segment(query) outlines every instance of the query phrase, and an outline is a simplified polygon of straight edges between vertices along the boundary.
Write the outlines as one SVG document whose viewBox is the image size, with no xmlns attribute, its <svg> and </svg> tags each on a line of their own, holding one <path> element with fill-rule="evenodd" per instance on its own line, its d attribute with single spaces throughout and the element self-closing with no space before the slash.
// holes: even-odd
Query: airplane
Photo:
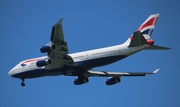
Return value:
<svg viewBox="0 0 180 107">
<path fill-rule="evenodd" d="M 74 85 L 80 85 L 88 82 L 90 77 L 108 77 L 106 81 L 105 80 L 106 85 L 113 85 L 120 82 L 122 76 L 144 76 L 147 74 L 155 74 L 161 69 L 157 69 L 152 72 L 117 72 L 92 70 L 93 68 L 110 64 L 123 59 L 138 52 L 142 50 L 167 50 L 171 48 L 154 45 L 154 40 L 151 39 L 151 35 L 160 14 L 153 14 L 148 17 L 136 31 L 122 44 L 103 48 L 85 51 L 76 53 L 68 54 L 68 47 L 67 43 L 64 38 L 62 24 L 63 18 L 61 18 L 56 24 L 52 26 L 51 36 L 50 39 L 50 43 L 47 44 L 41 47 L 40 50 L 41 53 L 47 53 L 47 56 L 35 58 L 24 60 L 20 62 L 8 72 L 8 75 L 12 77 L 21 79 L 21 86 L 25 86 L 25 79 L 35 78 L 39 77 L 48 76 L 57 76 L 61 75 L 68 76 L 74 76 L 78 77 L 74 81 Z"/>
</svg>

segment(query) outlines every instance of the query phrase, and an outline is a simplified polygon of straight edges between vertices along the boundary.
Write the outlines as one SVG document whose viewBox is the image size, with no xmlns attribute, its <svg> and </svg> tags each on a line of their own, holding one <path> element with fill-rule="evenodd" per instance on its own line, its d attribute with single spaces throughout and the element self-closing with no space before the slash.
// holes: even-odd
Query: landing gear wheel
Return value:
<svg viewBox="0 0 180 107">
<path fill-rule="evenodd" d="M 24 79 L 22 79 L 21 87 L 22 85 L 24 87 L 25 86 Z"/>
<path fill-rule="evenodd" d="M 84 78 L 83 81 L 84 83 L 89 82 L 89 79 L 88 78 Z"/>
<path fill-rule="evenodd" d="M 24 88 L 25 84 L 26 83 L 21 83 L 21 87 L 22 85 Z"/>
</svg>

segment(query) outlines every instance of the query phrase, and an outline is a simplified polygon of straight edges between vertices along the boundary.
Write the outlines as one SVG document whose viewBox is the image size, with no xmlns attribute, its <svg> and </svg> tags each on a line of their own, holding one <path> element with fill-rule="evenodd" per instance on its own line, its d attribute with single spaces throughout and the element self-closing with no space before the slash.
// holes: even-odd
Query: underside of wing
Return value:
<svg viewBox="0 0 180 107">
<path fill-rule="evenodd" d="M 129 76 L 144 76 L 148 74 L 154 74 L 158 72 L 160 70 L 158 69 L 157 69 L 152 72 L 112 72 L 100 71 L 88 70 L 85 74 L 85 75 L 90 76 L 97 76 L 110 77 L 114 77 Z"/>
<path fill-rule="evenodd" d="M 60 42 L 63 41 L 64 41 L 64 37 L 62 25 L 63 18 L 61 18 L 52 28 L 51 35 L 51 39 L 50 37 L 51 42 L 55 43 L 55 44 Z"/>
<path fill-rule="evenodd" d="M 52 45 L 53 48 L 48 52 L 48 56 L 51 61 L 52 62 L 44 67 L 47 69 L 53 69 L 65 66 L 75 66 L 75 64 L 73 60 L 68 54 L 68 48 L 67 43 L 64 38 L 63 30 L 62 25 L 63 18 L 61 18 L 52 28 L 50 40 L 51 42 L 50 41 L 49 45 Z"/>
</svg>

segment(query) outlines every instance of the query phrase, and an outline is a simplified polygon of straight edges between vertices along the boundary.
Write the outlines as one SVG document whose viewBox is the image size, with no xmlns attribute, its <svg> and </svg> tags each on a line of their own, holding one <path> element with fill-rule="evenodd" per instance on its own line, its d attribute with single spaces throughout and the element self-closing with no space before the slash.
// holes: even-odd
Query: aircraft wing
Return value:
<svg viewBox="0 0 180 107">
<path fill-rule="evenodd" d="M 155 74 L 161 69 L 157 69 L 152 72 L 113 72 L 99 71 L 89 70 L 84 74 L 87 76 L 97 76 L 110 77 L 114 77 L 129 76 L 145 76 L 147 74 Z"/>
<path fill-rule="evenodd" d="M 68 54 L 68 48 L 67 43 L 64 39 L 64 37 L 62 25 L 63 18 L 61 18 L 52 28 L 50 40 L 51 41 L 50 45 L 51 44 L 55 45 L 55 49 L 54 49 L 49 52 L 48 53 L 48 57 L 50 58 L 51 62 L 52 63 L 44 67 L 47 69 L 52 69 L 64 66 L 64 65 L 75 66 L 75 64 L 73 60 Z"/>
</svg>

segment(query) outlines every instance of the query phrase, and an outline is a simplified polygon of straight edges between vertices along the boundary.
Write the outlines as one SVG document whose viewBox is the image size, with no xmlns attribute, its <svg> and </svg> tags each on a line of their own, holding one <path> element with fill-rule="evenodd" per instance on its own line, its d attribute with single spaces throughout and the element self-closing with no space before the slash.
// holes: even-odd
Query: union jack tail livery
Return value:
<svg viewBox="0 0 180 107">
<path fill-rule="evenodd" d="M 154 15 L 150 15 L 145 21 L 138 29 L 140 32 L 141 30 L 141 32 L 145 38 L 146 39 L 150 39 L 150 37 L 152 33 L 156 23 L 159 16 L 159 14 L 152 14 Z"/>
<path fill-rule="evenodd" d="M 141 46 L 147 44 L 145 45 L 149 45 L 150 46 L 144 49 L 149 50 L 166 50 L 170 48 L 160 46 L 154 45 L 154 40 L 150 39 L 151 37 L 151 35 L 155 26 L 156 23 L 159 16 L 159 14 L 152 14 L 154 15 L 150 15 L 142 24 L 137 30 L 137 31 L 134 32 L 133 35 L 132 34 L 125 43 L 126 45 L 127 43 L 128 47 L 132 47 Z"/>
<path fill-rule="evenodd" d="M 146 40 L 150 39 L 150 37 L 152 33 L 156 23 L 159 16 L 159 14 L 152 14 L 154 15 L 150 15 L 142 24 L 137 30 L 138 31 L 140 31 Z M 128 37 L 128 40 L 124 43 L 128 43 L 129 44 L 131 40 L 133 35 L 131 35 L 129 39 Z"/>
</svg>

